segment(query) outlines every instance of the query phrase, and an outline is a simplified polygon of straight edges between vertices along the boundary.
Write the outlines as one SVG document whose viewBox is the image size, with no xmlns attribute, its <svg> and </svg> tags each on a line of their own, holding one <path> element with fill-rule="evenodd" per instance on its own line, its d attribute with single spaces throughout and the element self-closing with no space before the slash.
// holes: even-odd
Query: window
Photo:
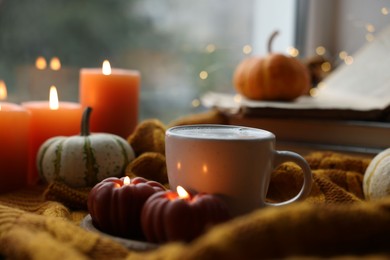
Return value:
<svg viewBox="0 0 390 260">
<path fill-rule="evenodd" d="M 31 100 L 47 100 L 50 85 L 56 85 L 61 101 L 78 101 L 78 70 L 83 67 L 100 67 L 104 59 L 110 60 L 112 66 L 139 70 L 142 76 L 140 103 L 140 119 L 155 117 L 167 122 L 181 115 L 200 111 L 198 96 L 208 90 L 231 89 L 231 74 L 238 61 L 245 55 L 242 50 L 244 46 L 251 43 L 253 24 L 252 8 L 255 1 L 240 2 L 233 0 L 201 1 L 119 0 L 114 1 L 46 0 L 29 1 L 15 0 L 2 0 L 0 4 L 0 79 L 5 80 L 8 90 L 9 101 L 16 102 Z"/>
<path fill-rule="evenodd" d="M 155 117 L 167 122 L 182 115 L 202 111 L 198 98 L 207 91 L 233 92 L 232 74 L 237 64 L 247 55 L 266 53 L 266 41 L 273 29 L 279 29 L 281 33 L 274 45 L 274 50 L 285 52 L 288 46 L 297 46 L 303 55 L 311 55 L 318 45 L 323 45 L 334 54 L 343 49 L 345 45 L 357 44 L 346 25 L 340 17 L 353 18 L 348 22 L 360 21 L 360 14 L 366 14 L 361 27 L 372 18 L 383 26 L 389 20 L 384 14 L 378 18 L 379 12 L 387 11 L 387 1 L 350 0 L 336 1 L 320 1 L 296 0 L 284 1 L 254 0 L 239 1 L 233 0 L 200 0 L 196 1 L 182 0 L 105 0 L 97 1 L 75 0 L 0 0 L 0 79 L 4 80 L 8 88 L 9 100 L 17 103 L 29 100 L 47 100 L 50 85 L 56 85 L 61 101 L 78 101 L 78 82 L 80 67 L 100 67 L 104 59 L 108 59 L 113 67 L 139 70 L 141 74 L 140 119 Z"/>
<path fill-rule="evenodd" d="M 338 59 L 338 55 L 341 53 L 352 55 L 357 52 L 365 45 L 374 40 L 376 35 L 387 28 L 390 24 L 390 17 L 389 13 L 390 7 L 390 1 L 376 0 L 372 1 L 368 0 L 346 0 L 336 1 L 320 0 L 316 1 L 304 0 L 297 0 L 302 6 L 301 12 L 304 18 L 302 28 L 303 33 L 300 36 L 301 48 L 305 56 L 309 56 L 315 54 L 317 46 L 324 46 L 328 52 L 328 58 L 333 60 Z"/>
</svg>

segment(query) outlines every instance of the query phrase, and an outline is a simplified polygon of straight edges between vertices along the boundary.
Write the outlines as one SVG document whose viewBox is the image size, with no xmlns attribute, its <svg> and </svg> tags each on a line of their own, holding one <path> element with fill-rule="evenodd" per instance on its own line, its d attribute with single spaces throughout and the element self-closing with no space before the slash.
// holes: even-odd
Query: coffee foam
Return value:
<svg viewBox="0 0 390 260">
<path fill-rule="evenodd" d="M 213 139 L 224 140 L 247 139 L 255 139 L 274 138 L 273 134 L 269 132 L 264 130 L 246 127 L 237 126 L 217 125 L 198 125 L 194 126 L 181 126 L 172 128 L 168 130 L 167 135 L 173 135 L 185 138 Z"/>
</svg>

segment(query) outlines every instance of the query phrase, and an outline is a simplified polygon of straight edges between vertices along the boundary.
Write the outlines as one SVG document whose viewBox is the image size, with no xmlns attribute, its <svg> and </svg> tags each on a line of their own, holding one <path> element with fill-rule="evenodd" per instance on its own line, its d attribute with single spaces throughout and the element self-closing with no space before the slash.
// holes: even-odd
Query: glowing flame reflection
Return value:
<svg viewBox="0 0 390 260">
<path fill-rule="evenodd" d="M 46 69 L 47 65 L 46 59 L 44 57 L 41 56 L 37 57 L 37 58 L 35 62 L 35 65 L 37 69 L 42 70 Z"/>
<path fill-rule="evenodd" d="M 50 62 L 50 68 L 53 70 L 57 71 L 61 69 L 61 63 L 59 58 L 57 57 L 53 57 Z"/>
</svg>

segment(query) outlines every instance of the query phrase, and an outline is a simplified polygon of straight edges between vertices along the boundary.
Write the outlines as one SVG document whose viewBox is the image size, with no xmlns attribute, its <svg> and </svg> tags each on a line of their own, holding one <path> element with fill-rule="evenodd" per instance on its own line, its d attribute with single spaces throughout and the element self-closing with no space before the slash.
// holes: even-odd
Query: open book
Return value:
<svg viewBox="0 0 390 260">
<path fill-rule="evenodd" d="M 222 110 L 232 113 L 240 113 L 246 116 L 273 117 L 291 117 L 321 119 L 378 121 L 386 122 L 390 122 L 390 26 L 378 35 L 376 39 L 362 47 L 357 53 L 353 55 L 354 61 L 351 65 L 341 65 L 324 80 L 322 86 L 315 97 L 306 96 L 302 96 L 292 102 L 253 101 L 238 95 L 210 92 L 205 94 L 202 98 L 202 103 L 207 107 L 216 107 Z"/>
</svg>

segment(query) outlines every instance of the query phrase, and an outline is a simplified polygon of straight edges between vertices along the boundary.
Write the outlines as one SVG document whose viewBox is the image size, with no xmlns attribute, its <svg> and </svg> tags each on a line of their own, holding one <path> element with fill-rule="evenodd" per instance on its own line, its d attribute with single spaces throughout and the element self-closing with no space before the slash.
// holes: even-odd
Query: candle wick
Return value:
<svg viewBox="0 0 390 260">
<path fill-rule="evenodd" d="M 87 106 L 83 113 L 81 123 L 81 136 L 86 136 L 90 135 L 90 125 L 89 127 L 90 121 L 90 117 L 92 110 L 92 108 Z"/>
</svg>

